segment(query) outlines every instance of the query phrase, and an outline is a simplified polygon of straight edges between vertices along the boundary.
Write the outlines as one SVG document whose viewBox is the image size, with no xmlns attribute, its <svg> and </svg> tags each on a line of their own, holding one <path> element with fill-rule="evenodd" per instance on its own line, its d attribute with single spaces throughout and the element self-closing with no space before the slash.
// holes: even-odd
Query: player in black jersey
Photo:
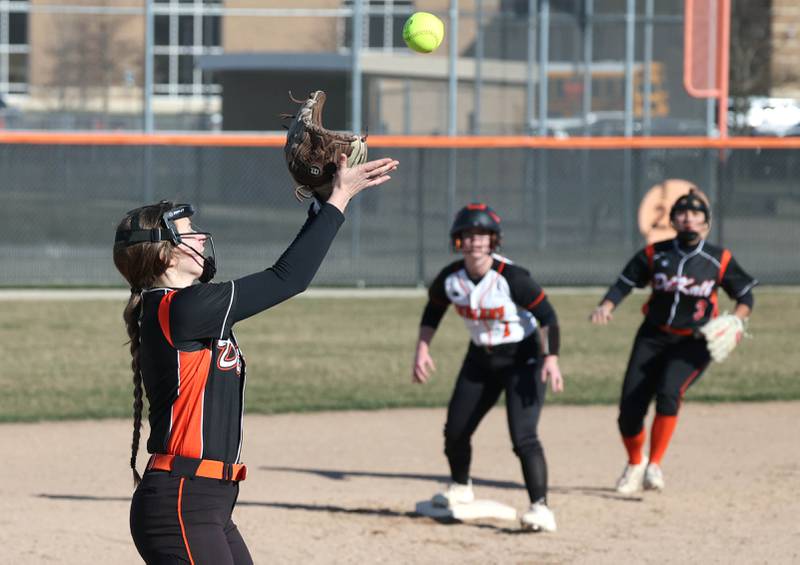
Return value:
<svg viewBox="0 0 800 565">
<path fill-rule="evenodd" d="M 211 234 L 196 231 L 191 223 L 192 205 L 163 202 L 129 211 L 117 227 L 113 262 L 132 288 L 124 316 L 130 340 L 134 388 L 134 427 L 131 461 L 135 486 L 130 515 L 131 532 L 138 551 L 146 563 L 252 564 L 251 556 L 231 516 L 246 469 L 240 462 L 245 382 L 245 362 L 233 333 L 233 325 L 307 289 L 344 219 L 343 213 L 350 199 L 365 188 L 383 184 L 399 163 L 391 159 L 382 159 L 349 168 L 343 155 L 330 198 L 323 206 L 315 203 L 297 237 L 271 268 L 226 283 L 209 283 L 216 270 Z M 151 455 L 143 477 L 136 470 L 144 393 L 148 396 L 151 434 L 146 446 Z"/>
<path fill-rule="evenodd" d="M 676 425 L 680 403 L 687 389 L 697 381 L 710 362 L 707 344 L 698 329 L 718 315 L 717 292 L 720 287 L 737 303 L 733 315 L 745 321 L 753 308 L 752 288 L 758 283 L 741 268 L 728 250 L 709 244 L 700 234 L 709 227 L 710 211 L 705 201 L 694 190 L 675 201 L 669 216 L 678 237 L 648 246 L 633 256 L 590 317 L 592 323 L 606 325 L 612 318 L 612 311 L 634 287 L 652 286 L 652 294 L 643 308 L 645 318 L 636 336 L 622 387 L 618 424 L 628 456 L 628 462 L 617 484 L 618 493 L 631 494 L 642 488 L 660 490 L 665 488 L 661 463 Z M 646 437 L 644 421 L 650 402 L 655 396 L 656 413 L 651 430 L 649 460 L 642 452 Z"/>
<path fill-rule="evenodd" d="M 462 252 L 463 258 L 445 267 L 430 285 L 429 298 L 422 317 L 413 371 L 413 383 L 426 383 L 435 367 L 429 352 L 429 345 L 443 316 L 451 302 L 463 320 L 472 337 L 449 404 L 445 429 L 445 452 L 450 466 L 452 482 L 447 490 L 433 497 L 432 502 L 439 507 L 472 502 L 474 498 L 470 479 L 471 437 L 484 416 L 505 390 L 508 423 L 514 450 L 519 458 L 531 505 L 521 518 L 523 526 L 535 530 L 556 531 L 555 517 L 547 504 L 547 468 L 537 429 L 548 378 L 555 393 L 564 389 L 558 362 L 559 346 L 559 328 L 556 313 L 543 291 L 526 270 L 493 253 L 501 239 L 500 219 L 486 204 L 469 204 L 458 213 L 450 231 L 453 249 Z"/>
</svg>

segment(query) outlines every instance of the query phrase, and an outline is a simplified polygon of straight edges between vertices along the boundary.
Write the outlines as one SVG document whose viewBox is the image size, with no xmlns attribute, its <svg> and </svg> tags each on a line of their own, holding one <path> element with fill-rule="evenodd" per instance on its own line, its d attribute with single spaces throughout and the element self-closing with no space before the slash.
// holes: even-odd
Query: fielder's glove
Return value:
<svg viewBox="0 0 800 565">
<path fill-rule="evenodd" d="M 724 314 L 710 321 L 700 328 L 700 332 L 706 339 L 708 351 L 714 361 L 720 362 L 726 359 L 743 337 L 745 330 L 743 321 L 737 316 L 729 314 Z"/>
<path fill-rule="evenodd" d="M 332 179 L 337 170 L 338 157 L 343 153 L 348 157 L 348 166 L 355 166 L 365 162 L 367 157 L 366 136 L 362 137 L 349 133 L 338 133 L 325 129 L 322 125 L 322 112 L 326 97 L 324 91 L 315 91 L 304 101 L 292 100 L 302 106 L 296 115 L 282 115 L 283 118 L 291 118 L 284 150 L 289 172 L 298 185 L 295 190 L 295 196 L 299 199 L 314 197 L 323 203 L 330 197 L 332 190 Z"/>
</svg>

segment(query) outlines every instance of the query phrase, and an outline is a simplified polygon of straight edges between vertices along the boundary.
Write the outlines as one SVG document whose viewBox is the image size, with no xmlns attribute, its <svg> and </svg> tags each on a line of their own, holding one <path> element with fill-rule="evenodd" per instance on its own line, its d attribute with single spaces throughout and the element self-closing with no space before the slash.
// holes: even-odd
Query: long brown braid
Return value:
<svg viewBox="0 0 800 565">
<path fill-rule="evenodd" d="M 136 468 L 136 463 L 141 432 L 143 404 L 143 394 L 142 377 L 139 359 L 140 337 L 140 322 L 142 298 L 142 290 L 154 286 L 158 278 L 167 270 L 172 257 L 173 247 L 170 242 L 163 241 L 156 243 L 145 242 L 129 246 L 115 246 L 113 256 L 114 263 L 118 270 L 131 286 L 131 294 L 123 313 L 123 317 L 129 338 L 130 351 L 132 359 L 131 366 L 133 373 L 134 395 L 133 409 L 134 415 L 134 425 L 130 464 L 133 473 L 134 487 L 141 483 L 141 477 Z M 158 204 L 144 207 L 129 212 L 117 227 L 118 231 L 131 229 L 133 217 L 138 215 L 139 226 L 143 229 L 158 227 L 162 214 L 173 207 L 173 203 L 164 201 Z"/>
<path fill-rule="evenodd" d="M 143 403 L 143 395 L 142 378 L 140 369 L 138 352 L 140 344 L 140 333 L 139 320 L 142 297 L 140 292 L 132 288 L 131 295 L 123 313 L 123 318 L 125 322 L 129 338 L 130 353 L 132 357 L 131 366 L 133 373 L 134 395 L 134 424 L 130 463 L 133 473 L 134 486 L 138 486 L 141 481 L 141 477 L 136 468 L 136 462 L 140 438 Z"/>
</svg>

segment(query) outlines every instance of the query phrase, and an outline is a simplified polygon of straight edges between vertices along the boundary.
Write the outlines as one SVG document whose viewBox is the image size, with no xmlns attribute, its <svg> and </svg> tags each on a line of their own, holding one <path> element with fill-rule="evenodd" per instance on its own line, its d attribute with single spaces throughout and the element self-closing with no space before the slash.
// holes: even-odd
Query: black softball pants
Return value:
<svg viewBox="0 0 800 565">
<path fill-rule="evenodd" d="M 132 536 L 138 551 L 148 565 L 168 565 L 192 563 L 196 565 L 251 565 L 253 562 L 247 547 L 231 516 L 239 491 L 239 483 L 208 478 L 175 476 L 165 471 L 147 471 L 133 496 L 130 513 L 130 524 Z"/>
<path fill-rule="evenodd" d="M 710 358 L 704 339 L 691 336 L 680 336 L 667 333 L 645 322 L 638 330 L 633 346 L 623 383 L 618 421 L 619 430 L 624 437 L 636 436 L 641 432 L 650 402 L 655 397 L 656 413 L 667 416 L 677 415 L 683 396 L 690 386 L 697 382 L 708 365 Z"/>
<path fill-rule="evenodd" d="M 464 484 L 468 482 L 472 452 L 471 438 L 482 419 L 505 390 L 508 426 L 514 451 L 520 460 L 524 479 L 531 502 L 547 499 L 547 466 L 537 430 L 540 413 L 544 402 L 546 387 L 540 377 L 540 364 L 536 354 L 538 347 L 534 338 L 528 338 L 522 342 L 508 346 L 500 346 L 489 352 L 485 349 L 471 344 L 463 363 L 449 404 L 445 429 L 445 451 L 451 470 L 451 477 L 454 482 Z"/>
</svg>

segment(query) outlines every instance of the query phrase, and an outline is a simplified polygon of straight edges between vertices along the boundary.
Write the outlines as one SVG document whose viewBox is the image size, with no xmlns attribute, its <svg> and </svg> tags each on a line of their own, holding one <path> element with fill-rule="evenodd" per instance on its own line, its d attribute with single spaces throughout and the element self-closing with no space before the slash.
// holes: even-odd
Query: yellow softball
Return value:
<svg viewBox="0 0 800 565">
<path fill-rule="evenodd" d="M 444 37 L 444 23 L 436 16 L 427 12 L 416 12 L 410 16 L 404 25 L 402 34 L 404 40 L 410 49 L 422 53 L 430 53 L 437 49 L 441 43 Z"/>
</svg>

